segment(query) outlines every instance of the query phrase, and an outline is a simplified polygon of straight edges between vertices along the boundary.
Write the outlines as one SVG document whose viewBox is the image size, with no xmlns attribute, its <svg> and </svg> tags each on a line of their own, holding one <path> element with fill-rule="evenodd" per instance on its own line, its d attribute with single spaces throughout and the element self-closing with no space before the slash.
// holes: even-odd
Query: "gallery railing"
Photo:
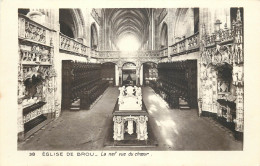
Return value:
<svg viewBox="0 0 260 166">
<path fill-rule="evenodd" d="M 205 46 L 208 47 L 214 47 L 218 41 L 219 44 L 224 44 L 230 42 L 232 42 L 234 39 L 234 32 L 235 34 L 234 30 L 226 28 L 225 29 L 221 29 L 210 35 L 206 35 L 204 38 L 205 38 Z"/>
<path fill-rule="evenodd" d="M 168 48 L 164 48 L 160 50 L 159 51 L 159 56 L 162 57 L 167 57 L 168 55 Z"/>
<path fill-rule="evenodd" d="M 98 58 L 108 58 L 112 59 L 117 58 L 125 58 L 130 57 L 128 58 L 135 57 L 145 57 L 158 58 L 162 56 L 167 56 L 168 52 L 167 53 L 167 48 L 163 50 L 158 50 L 142 51 L 135 51 L 131 52 L 123 51 L 98 51 Z"/>
<path fill-rule="evenodd" d="M 31 42 L 36 43 L 43 45 L 50 46 L 51 44 L 50 36 L 52 30 L 32 20 L 26 16 L 25 15 L 19 14 L 18 19 L 18 35 L 19 39 L 23 39 Z"/>
<path fill-rule="evenodd" d="M 90 48 L 87 46 L 79 42 L 74 39 L 67 36 L 61 33 L 60 32 L 60 36 L 59 49 L 62 50 L 66 51 L 82 56 L 88 56 L 88 52 L 90 51 Z"/>
<path fill-rule="evenodd" d="M 200 43 L 199 42 L 199 32 L 198 32 L 194 34 L 186 38 L 185 38 L 182 40 L 170 46 L 169 46 L 171 50 L 170 54 L 172 55 L 170 56 L 175 56 L 191 52 L 194 52 L 199 50 Z"/>
<path fill-rule="evenodd" d="M 99 58 L 99 52 L 96 50 L 91 50 L 91 57 L 94 58 Z"/>
</svg>

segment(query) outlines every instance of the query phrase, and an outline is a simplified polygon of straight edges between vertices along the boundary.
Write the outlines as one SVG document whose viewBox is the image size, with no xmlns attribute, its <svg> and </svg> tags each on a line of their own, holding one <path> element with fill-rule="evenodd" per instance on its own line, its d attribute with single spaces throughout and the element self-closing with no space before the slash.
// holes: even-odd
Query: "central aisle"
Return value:
<svg viewBox="0 0 260 166">
<path fill-rule="evenodd" d="M 20 144 L 19 142 L 18 149 L 25 150 L 242 150 L 242 143 L 234 140 L 232 136 L 214 123 L 210 123 L 206 118 L 198 118 L 196 110 L 187 110 L 183 111 L 176 109 L 169 109 L 164 101 L 154 93 L 152 89 L 148 87 L 143 87 L 143 98 L 150 115 L 149 116 L 149 122 L 158 142 L 158 147 L 141 148 L 109 147 L 103 147 L 107 131 L 112 120 L 112 112 L 119 93 L 118 88 L 116 87 L 109 87 L 105 92 L 102 97 L 94 106 L 91 110 L 83 110 L 75 112 L 69 111 L 63 111 L 62 116 L 45 127 L 45 129 L 39 131 L 32 137 Z"/>
</svg>

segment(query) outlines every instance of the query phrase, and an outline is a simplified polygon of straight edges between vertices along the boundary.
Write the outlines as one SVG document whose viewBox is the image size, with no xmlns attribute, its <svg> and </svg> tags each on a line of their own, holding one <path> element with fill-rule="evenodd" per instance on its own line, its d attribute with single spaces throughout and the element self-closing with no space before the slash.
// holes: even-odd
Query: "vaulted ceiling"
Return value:
<svg viewBox="0 0 260 166">
<path fill-rule="evenodd" d="M 129 34 L 129 33 L 133 35 L 138 39 L 139 39 L 140 43 L 144 43 L 147 41 L 149 33 L 149 26 L 151 18 L 151 15 L 152 9 L 146 8 L 107 8 L 102 10 L 103 14 L 105 23 L 106 24 L 108 29 L 109 37 L 113 43 L 115 43 L 121 38 L 125 36 L 123 35 Z"/>
</svg>

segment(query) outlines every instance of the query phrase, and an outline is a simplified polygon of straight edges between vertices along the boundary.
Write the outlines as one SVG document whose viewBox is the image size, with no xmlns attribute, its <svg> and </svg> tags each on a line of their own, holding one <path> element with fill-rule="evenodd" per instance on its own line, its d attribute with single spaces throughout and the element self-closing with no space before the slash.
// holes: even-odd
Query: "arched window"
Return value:
<svg viewBox="0 0 260 166">
<path fill-rule="evenodd" d="M 97 29 L 95 23 L 92 23 L 91 28 L 91 48 L 95 50 L 97 49 L 98 45 L 98 36 Z"/>
<path fill-rule="evenodd" d="M 161 33 L 160 40 L 161 42 L 160 47 L 163 48 L 168 47 L 168 30 L 166 22 L 165 24 L 164 22 L 161 29 Z"/>
</svg>

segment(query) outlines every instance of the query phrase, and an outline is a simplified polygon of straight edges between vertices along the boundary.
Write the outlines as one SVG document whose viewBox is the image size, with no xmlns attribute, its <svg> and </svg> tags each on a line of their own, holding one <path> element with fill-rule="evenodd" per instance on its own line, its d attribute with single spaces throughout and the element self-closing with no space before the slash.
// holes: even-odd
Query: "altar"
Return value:
<svg viewBox="0 0 260 166">
<path fill-rule="evenodd" d="M 142 99 L 142 95 L 141 88 L 136 86 L 132 87 L 133 86 L 130 86 L 126 87 L 121 87 L 119 88 L 120 92 L 120 94 L 116 103 L 112 115 L 113 113 L 113 120 L 114 124 L 113 131 L 113 136 L 114 140 L 123 140 L 125 139 L 124 135 L 126 133 L 130 135 L 136 133 L 137 137 L 136 139 L 139 140 L 147 140 L 148 138 L 147 125 L 148 117 L 148 113 L 144 103 Z"/>
</svg>

